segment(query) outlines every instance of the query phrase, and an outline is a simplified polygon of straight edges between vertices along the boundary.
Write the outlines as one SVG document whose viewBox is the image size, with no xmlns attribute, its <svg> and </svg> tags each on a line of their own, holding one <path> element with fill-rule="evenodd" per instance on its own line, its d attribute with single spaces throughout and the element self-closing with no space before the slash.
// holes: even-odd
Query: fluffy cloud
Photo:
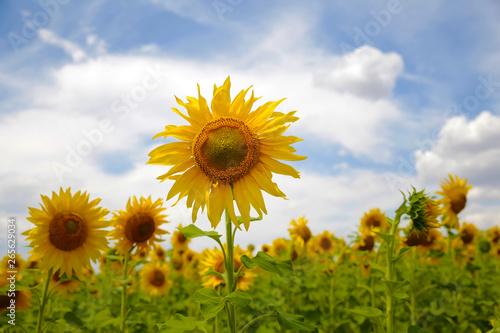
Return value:
<svg viewBox="0 0 500 333">
<path fill-rule="evenodd" d="M 324 68 L 320 68 L 315 75 L 315 80 L 318 85 L 324 86 L 340 92 L 345 92 L 367 98 L 374 99 L 386 98 L 391 96 L 396 80 L 403 73 L 404 66 L 402 57 L 396 53 L 390 53 L 384 54 L 379 50 L 370 46 L 365 45 L 342 57 L 334 57 L 327 62 Z"/>
<path fill-rule="evenodd" d="M 498 208 L 498 203 L 500 199 L 500 180 L 499 176 L 500 160 L 500 117 L 484 110 L 474 119 L 469 120 L 462 116 L 449 119 L 441 129 L 438 140 L 430 150 L 426 151 L 419 150 L 415 153 L 416 167 L 420 180 L 425 183 L 436 183 L 440 180 L 447 178 L 447 173 L 468 179 L 468 183 L 474 185 L 469 194 L 469 205 L 464 212 L 464 218 L 485 227 L 500 223 L 500 212 Z M 480 202 L 494 204 L 490 205 L 479 204 Z"/>
</svg>

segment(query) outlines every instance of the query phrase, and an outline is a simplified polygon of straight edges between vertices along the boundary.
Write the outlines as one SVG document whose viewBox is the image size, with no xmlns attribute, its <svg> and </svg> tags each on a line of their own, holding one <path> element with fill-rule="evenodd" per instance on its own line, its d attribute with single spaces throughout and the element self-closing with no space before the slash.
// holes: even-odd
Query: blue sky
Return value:
<svg viewBox="0 0 500 333">
<path fill-rule="evenodd" d="M 302 180 L 275 177 L 289 200 L 267 197 L 269 215 L 238 236 L 240 243 L 262 244 L 286 235 L 290 220 L 305 215 L 314 233 L 330 230 L 343 238 L 357 229 L 362 213 L 378 206 L 390 216 L 402 198 L 398 190 L 407 190 L 413 185 L 435 191 L 449 172 L 461 176 L 474 186 L 461 218 L 484 229 L 500 223 L 500 66 L 500 4 L 491 0 L 472 5 L 465 1 L 328 1 L 258 1 L 240 0 L 200 1 L 145 0 L 132 2 L 48 0 L 40 1 L 0 1 L 0 134 L 2 154 L 0 177 L 0 214 L 2 226 L 11 215 L 18 219 L 20 232 L 32 227 L 26 220 L 28 207 L 38 206 L 40 195 L 71 186 L 73 190 L 87 190 L 110 210 L 122 209 L 131 195 L 165 197 L 172 183 L 158 183 L 155 178 L 167 171 L 162 167 L 145 165 L 149 151 L 163 142 L 150 139 L 166 125 L 183 123 L 170 109 L 175 106 L 174 94 L 182 99 L 196 94 L 196 83 L 200 83 L 203 95 L 210 100 L 213 84 L 221 84 L 230 74 L 233 94 L 251 85 L 263 102 L 287 97 L 279 111 L 298 110 L 299 121 L 290 127 L 289 132 L 305 139 L 294 146 L 309 159 L 292 164 L 301 172 Z M 190 214 L 181 203 L 172 208 L 167 202 L 171 230 L 180 223 L 188 224 Z M 126 107 L 125 97 L 140 92 L 145 79 L 150 78 L 156 73 L 155 87 Z M 90 151 L 75 157 L 70 167 L 68 157 L 80 148 Z M 209 225 L 204 214 L 196 224 L 208 230 Z M 60 165 L 66 165 L 68 172 L 61 172 Z"/>
</svg>

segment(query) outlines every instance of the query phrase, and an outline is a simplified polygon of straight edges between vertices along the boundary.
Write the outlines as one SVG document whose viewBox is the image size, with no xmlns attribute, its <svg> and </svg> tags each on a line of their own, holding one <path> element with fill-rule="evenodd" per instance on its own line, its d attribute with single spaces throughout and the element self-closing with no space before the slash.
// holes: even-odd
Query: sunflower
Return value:
<svg viewBox="0 0 500 333">
<path fill-rule="evenodd" d="M 167 252 L 159 244 L 155 244 L 154 247 L 153 251 L 151 253 L 151 257 L 153 261 L 158 261 L 162 262 L 166 261 L 167 256 Z"/>
<path fill-rule="evenodd" d="M 442 226 L 437 219 L 441 213 L 441 208 L 438 201 L 431 199 L 428 195 L 424 193 L 424 190 L 418 192 L 414 189 L 409 198 L 410 207 L 408 214 L 411 219 L 411 231 L 416 230 L 419 232 L 426 232 L 430 228 L 438 228 Z"/>
<path fill-rule="evenodd" d="M 295 220 L 291 220 L 293 221 L 289 224 L 293 226 L 294 227 L 287 230 L 291 233 L 290 234 L 291 238 L 297 240 L 303 244 L 306 244 L 312 236 L 312 234 L 308 226 L 307 227 L 308 220 L 305 219 L 305 217 L 300 217 L 297 221 Z"/>
<path fill-rule="evenodd" d="M 147 294 L 153 297 L 159 297 L 167 294 L 169 289 L 173 283 L 171 279 L 169 278 L 170 272 L 167 265 L 162 265 L 158 262 L 153 262 L 145 265 L 141 268 L 140 275 L 140 285 L 142 290 Z"/>
<path fill-rule="evenodd" d="M 203 276 L 211 268 L 215 271 L 221 274 L 225 272 L 224 262 L 224 258 L 223 254 L 221 250 L 215 247 L 213 250 L 209 249 L 204 250 L 201 255 L 202 258 L 199 264 L 199 273 L 202 278 L 202 283 L 203 287 L 216 289 L 218 285 L 225 284 L 225 281 L 219 276 L 215 275 L 211 275 Z"/>
<path fill-rule="evenodd" d="M 112 224 L 116 228 L 110 232 L 110 238 L 117 240 L 116 248 L 121 255 L 128 253 L 136 244 L 137 248 L 136 253 L 144 250 L 148 253 L 153 246 L 155 241 L 162 241 L 162 239 L 157 237 L 168 233 L 169 232 L 159 229 L 160 225 L 167 222 L 165 219 L 166 215 L 160 214 L 166 209 L 162 207 L 162 200 L 161 198 L 152 203 L 151 197 L 146 198 L 141 197 L 139 202 L 134 195 L 133 200 L 129 199 L 125 211 L 121 210 L 113 214 Z"/>
<path fill-rule="evenodd" d="M 459 223 L 457 215 L 465 208 L 467 200 L 467 193 L 472 187 L 472 185 L 467 186 L 467 180 L 461 179 L 455 175 L 455 179 L 449 174 L 449 179 L 440 183 L 442 190 L 435 193 L 442 195 L 444 197 L 440 200 L 444 207 L 443 206 L 444 212 L 443 224 L 447 225 L 448 227 L 458 229 L 459 227 Z"/>
<path fill-rule="evenodd" d="M 14 258 L 12 258 L 8 255 L 5 256 L 0 263 L 0 271 L 15 271 L 17 275 L 21 275 L 24 270 L 26 266 L 26 263 L 19 254 L 15 254 Z"/>
<path fill-rule="evenodd" d="M 441 247 L 440 241 L 444 238 L 440 231 L 434 228 L 430 228 L 425 232 L 419 232 L 415 230 L 409 233 L 404 242 L 409 247 L 413 246 L 417 246 L 422 249 L 430 249 L 432 248 L 437 249 Z"/>
<path fill-rule="evenodd" d="M 109 225 L 104 221 L 104 217 L 108 214 L 108 210 L 97 207 L 100 198 L 89 202 L 89 194 L 78 191 L 75 195 L 71 195 L 69 187 L 65 192 L 61 187 L 59 195 L 53 192 L 50 200 L 48 196 L 41 195 L 44 206 L 40 205 L 43 209 L 29 208 L 30 215 L 27 219 L 36 225 L 36 227 L 23 233 L 27 238 L 33 248 L 29 253 L 33 253 L 30 258 L 31 261 L 43 259 L 40 263 L 40 268 L 59 270 L 61 275 L 65 273 L 71 278 L 73 271 L 77 274 L 81 273 L 83 267 L 90 267 L 90 259 L 94 262 L 101 256 L 100 252 L 107 248 L 106 230 L 98 230 Z"/>
<path fill-rule="evenodd" d="M 189 125 L 178 126 L 170 125 L 154 137 L 173 137 L 182 141 L 165 144 L 151 151 L 148 163 L 173 166 L 168 172 L 157 178 L 163 181 L 167 179 L 176 181 L 167 195 L 168 200 L 178 195 L 178 201 L 187 196 L 187 208 L 193 207 L 192 220 L 196 221 L 198 210 L 207 207 L 208 217 L 214 228 L 220 223 L 222 212 L 226 208 L 233 223 L 240 229 L 233 203 L 234 199 L 247 231 L 250 223 L 250 206 L 261 216 L 267 213 L 261 190 L 274 196 L 285 198 L 285 195 L 272 180 L 272 172 L 299 178 L 299 173 L 292 167 L 276 160 L 297 161 L 307 158 L 293 154 L 296 150 L 289 145 L 303 140 L 293 136 L 282 136 L 290 124 L 299 119 L 294 116 L 295 112 L 283 113 L 274 111 L 282 101 L 268 102 L 251 112 L 253 105 L 257 98 L 253 95 L 246 101 L 245 97 L 250 88 L 243 90 L 231 101 L 230 92 L 231 83 L 229 76 L 221 87 L 214 86 L 213 98 L 210 109 L 198 86 L 198 99 L 189 96 L 187 104 L 176 97 L 178 104 L 187 109 L 187 115 L 173 107 L 173 111 L 188 121 Z"/>
<path fill-rule="evenodd" d="M 63 296 L 66 298 L 73 298 L 74 296 L 74 292 L 75 292 L 82 286 L 82 282 L 81 282 L 77 280 L 66 280 L 62 282 L 60 282 L 61 278 L 59 272 L 55 272 L 52 276 L 50 283 L 51 288 L 56 292 L 56 294 Z"/>
<path fill-rule="evenodd" d="M 208 249 L 204 250 L 200 257 L 204 258 L 199 261 L 199 273 L 202 278 L 202 285 L 207 288 L 211 288 L 216 289 L 218 285 L 225 284 L 225 282 L 221 277 L 214 275 L 203 276 L 211 268 L 222 275 L 225 271 L 224 262 L 224 257 L 222 251 L 216 247 L 214 250 Z M 240 275 L 237 282 L 237 289 L 244 291 L 248 290 L 250 285 L 253 285 L 256 274 L 244 267 L 241 260 L 241 256 L 251 254 L 247 251 L 242 249 L 237 245 L 234 249 L 234 263 L 233 268 L 236 273 L 240 268 L 244 275 Z"/>
<path fill-rule="evenodd" d="M 498 226 L 494 226 L 486 231 L 486 235 L 491 243 L 496 245 L 500 245 L 500 227 Z"/>
<path fill-rule="evenodd" d="M 175 230 L 172 236 L 171 243 L 174 249 L 182 252 L 188 248 L 188 245 L 190 241 L 190 239 L 186 238 L 183 233 L 179 230 Z M 179 229 L 183 228 L 181 223 L 178 228 Z"/>
<path fill-rule="evenodd" d="M 387 223 L 387 219 L 385 213 L 381 213 L 380 208 L 370 209 L 368 213 L 365 212 L 361 220 L 361 225 L 359 230 L 362 232 L 367 231 L 375 231 L 380 232 L 384 229 L 390 229 L 390 225 Z"/>
<path fill-rule="evenodd" d="M 308 247 L 307 251 L 312 255 L 317 254 L 327 254 L 331 255 L 337 250 L 344 245 L 343 240 L 339 240 L 335 238 L 334 234 L 327 231 L 322 232 L 324 233 L 312 237 L 311 241 L 308 243 Z"/>
<path fill-rule="evenodd" d="M 353 249 L 356 251 L 367 251 L 371 252 L 374 248 L 375 244 L 375 237 L 370 233 L 368 233 L 364 232 L 366 233 L 362 233 L 360 237 L 358 242 L 354 245 Z"/>
<path fill-rule="evenodd" d="M 13 297 L 9 297 L 9 295 L 0 295 L 0 314 L 11 309 L 8 308 L 12 306 L 11 300 L 15 300 L 15 311 L 23 311 L 29 309 L 32 303 L 32 295 L 30 290 L 15 290 Z"/>
<path fill-rule="evenodd" d="M 283 258 L 287 256 L 290 248 L 290 243 L 288 242 L 283 238 L 279 238 L 274 240 L 271 246 L 270 251 L 270 255 L 276 258 Z"/>
<path fill-rule="evenodd" d="M 459 230 L 460 237 L 456 239 L 458 241 L 459 245 L 467 246 L 472 245 L 477 238 L 480 234 L 480 232 L 474 224 L 470 223 L 464 222 Z"/>
</svg>

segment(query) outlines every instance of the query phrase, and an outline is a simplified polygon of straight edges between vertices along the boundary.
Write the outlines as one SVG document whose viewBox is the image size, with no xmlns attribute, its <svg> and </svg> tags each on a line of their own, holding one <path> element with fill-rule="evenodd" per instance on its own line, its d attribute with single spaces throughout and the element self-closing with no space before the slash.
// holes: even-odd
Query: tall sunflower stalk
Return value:
<svg viewBox="0 0 500 333">
<path fill-rule="evenodd" d="M 405 284 L 397 280 L 395 268 L 398 260 L 401 259 L 410 248 L 403 248 L 396 256 L 395 249 L 396 238 L 398 231 L 398 227 L 401 221 L 402 216 L 406 214 L 411 218 L 411 230 L 418 232 L 426 232 L 428 228 L 438 228 L 440 225 L 437 219 L 441 212 L 438 202 L 429 198 L 429 196 L 422 191 L 418 192 L 414 189 L 407 201 L 404 195 L 404 201 L 400 207 L 395 211 L 395 217 L 393 221 L 388 220 L 391 226 L 389 234 L 378 234 L 382 236 L 387 244 L 385 277 L 386 315 L 386 333 L 394 333 L 394 296 L 398 289 Z"/>
</svg>

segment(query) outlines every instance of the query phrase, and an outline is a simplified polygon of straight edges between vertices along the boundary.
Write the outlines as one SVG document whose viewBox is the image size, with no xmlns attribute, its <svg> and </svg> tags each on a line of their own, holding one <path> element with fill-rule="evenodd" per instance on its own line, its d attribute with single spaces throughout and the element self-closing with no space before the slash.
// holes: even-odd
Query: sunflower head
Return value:
<svg viewBox="0 0 500 333">
<path fill-rule="evenodd" d="M 455 175 L 455 178 L 450 174 L 448 179 L 440 183 L 442 191 L 435 192 L 443 196 L 444 197 L 440 200 L 443 205 L 444 215 L 443 223 L 449 227 L 457 229 L 459 228 L 459 224 L 457 215 L 464 209 L 466 205 L 468 192 L 472 187 L 472 185 L 467 185 L 467 180 L 462 179 Z"/>
<path fill-rule="evenodd" d="M 26 267 L 26 263 L 23 259 L 20 254 L 16 254 L 15 253 L 14 258 L 9 257 L 9 255 L 7 255 L 1 260 L 0 265 L 0 271 L 15 271 L 17 275 L 21 275 L 25 269 Z"/>
<path fill-rule="evenodd" d="M 173 284 L 173 283 L 170 277 L 170 272 L 167 265 L 161 265 L 160 262 L 153 262 L 144 265 L 141 269 L 139 274 L 140 278 L 140 286 L 143 291 L 147 294 L 153 297 L 158 297 L 166 295 L 169 289 Z"/>
<path fill-rule="evenodd" d="M 459 230 L 460 235 L 460 239 L 463 245 L 466 246 L 473 244 L 474 242 L 480 234 L 480 232 L 474 224 L 470 223 L 464 222 Z"/>
<path fill-rule="evenodd" d="M 295 220 L 291 220 L 293 221 L 289 224 L 294 227 L 287 230 L 291 233 L 290 234 L 291 238 L 300 241 L 304 244 L 306 244 L 312 236 L 312 234 L 308 226 L 307 227 L 308 220 L 305 219 L 305 217 L 300 217 L 297 221 Z"/>
<path fill-rule="evenodd" d="M 443 237 L 440 231 L 434 228 L 430 228 L 423 232 L 419 232 L 416 230 L 411 231 L 405 239 L 404 242 L 407 246 L 418 246 L 419 248 L 428 249 L 435 247 L 435 245 L 443 239 Z"/>
<path fill-rule="evenodd" d="M 73 279 L 69 280 L 66 279 L 62 282 L 60 282 L 64 275 L 60 276 L 60 272 L 55 272 L 52 276 L 50 283 L 50 285 L 57 294 L 62 296 L 66 298 L 73 298 L 76 291 L 82 286 L 82 282 Z"/>
<path fill-rule="evenodd" d="M 486 231 L 486 235 L 490 242 L 495 245 L 500 245 L 500 227 L 498 226 L 494 226 L 494 227 L 489 229 Z"/>
<path fill-rule="evenodd" d="M 286 257 L 290 248 L 290 244 L 288 241 L 283 238 L 278 238 L 274 240 L 270 248 L 269 254 L 274 257 L 277 258 L 282 258 Z"/>
<path fill-rule="evenodd" d="M 162 207 L 162 198 L 152 202 L 151 197 L 146 198 L 142 197 L 138 200 L 134 195 L 133 200 L 129 199 L 125 211 L 121 210 L 113 213 L 112 223 L 115 229 L 110 232 L 111 239 L 117 240 L 116 247 L 119 253 L 123 255 L 129 252 L 135 246 L 137 246 L 136 254 L 144 250 L 147 254 L 153 247 L 155 242 L 162 241 L 161 235 L 169 233 L 159 228 L 163 223 L 167 223 L 166 216 L 161 213 L 166 209 Z"/>
<path fill-rule="evenodd" d="M 42 209 L 29 208 L 30 215 L 27 219 L 36 225 L 36 227 L 23 233 L 31 243 L 32 248 L 30 260 L 41 260 L 40 269 L 47 269 L 52 268 L 59 271 L 61 275 L 65 273 L 71 278 L 73 271 L 77 274 L 81 273 L 83 267 L 90 266 L 90 260 L 94 261 L 100 257 L 100 251 L 107 249 L 107 230 L 98 230 L 108 226 L 108 223 L 104 221 L 104 217 L 108 214 L 108 210 L 98 207 L 99 198 L 89 202 L 89 195 L 85 192 L 78 192 L 72 195 L 69 188 L 65 191 L 61 188 L 58 194 L 52 192 L 52 198 L 42 195 L 41 197 L 43 202 Z"/>
<path fill-rule="evenodd" d="M 181 228 L 182 230 L 182 225 L 181 223 L 178 227 L 179 230 L 176 230 L 174 231 L 172 236 L 171 243 L 174 249 L 175 250 L 183 252 L 187 249 L 190 242 L 190 239 L 186 238 L 184 235 L 180 230 Z"/>
<path fill-rule="evenodd" d="M 355 244 L 353 249 L 356 251 L 366 251 L 370 252 L 374 250 L 375 244 L 375 237 L 370 233 L 366 233 L 366 232 L 361 234 L 359 241 Z"/>
<path fill-rule="evenodd" d="M 250 88 L 242 91 L 232 100 L 230 94 L 231 83 L 229 77 L 221 87 L 214 86 L 213 98 L 210 107 L 198 88 L 198 98 L 188 97 L 187 103 L 177 98 L 177 103 L 187 110 L 187 115 L 173 107 L 173 111 L 185 119 L 190 124 L 181 126 L 167 125 L 165 130 L 154 137 L 173 137 L 181 141 L 165 144 L 151 151 L 148 163 L 171 166 L 169 172 L 157 178 L 162 181 L 168 179 L 176 181 L 167 195 L 168 200 L 178 195 L 178 200 L 187 197 L 187 208 L 193 208 L 191 220 L 196 221 L 198 211 L 207 207 L 208 217 L 214 228 L 220 223 L 222 213 L 226 207 L 234 224 L 239 228 L 234 207 L 235 202 L 247 231 L 250 223 L 250 210 L 252 206 L 260 216 L 267 213 L 263 198 L 262 191 L 278 197 L 286 197 L 272 180 L 272 173 L 288 175 L 299 179 L 299 173 L 292 167 L 277 160 L 297 161 L 306 158 L 293 154 L 296 150 L 289 145 L 302 140 L 296 137 L 283 135 L 290 123 L 299 119 L 294 116 L 295 111 L 284 114 L 274 110 L 282 101 L 268 102 L 252 111 L 253 105 L 258 99 L 252 94 L 247 101 L 246 96 Z"/>
<path fill-rule="evenodd" d="M 381 213 L 380 208 L 370 209 L 369 212 L 365 213 L 361 220 L 360 232 L 373 231 L 381 232 L 381 230 L 390 228 L 390 226 L 387 222 L 386 218 L 385 213 Z"/>
<path fill-rule="evenodd" d="M 151 255 L 152 260 L 154 260 L 162 262 L 166 261 L 167 255 L 167 253 L 163 247 L 159 244 L 155 244 L 154 247 L 154 248 L 150 255 Z"/>
<path fill-rule="evenodd" d="M 438 228 L 441 226 L 437 219 L 441 213 L 441 209 L 438 202 L 432 199 L 430 199 L 428 195 L 424 193 L 424 190 L 418 192 L 414 189 L 410 196 L 408 200 L 410 205 L 408 213 L 412 221 L 411 225 L 412 231 L 416 230 L 419 232 L 425 232 L 429 228 Z"/>
<path fill-rule="evenodd" d="M 14 293 L 14 297 L 12 298 L 7 295 L 0 295 L 0 314 L 6 311 L 9 311 L 9 307 L 11 307 L 11 299 L 15 299 L 15 311 L 22 311 L 29 310 L 32 304 L 32 295 L 31 290 L 15 290 Z"/>
</svg>

